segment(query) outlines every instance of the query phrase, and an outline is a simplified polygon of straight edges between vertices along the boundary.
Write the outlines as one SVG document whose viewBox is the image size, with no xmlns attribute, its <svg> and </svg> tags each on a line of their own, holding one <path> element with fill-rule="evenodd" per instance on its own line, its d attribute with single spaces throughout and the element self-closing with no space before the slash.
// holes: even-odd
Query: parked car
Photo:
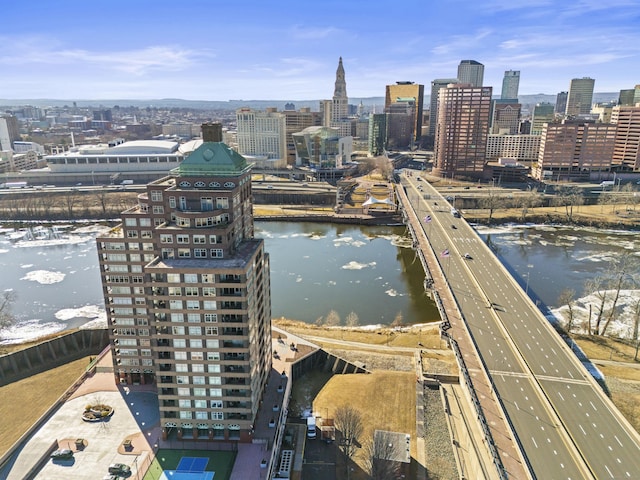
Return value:
<svg viewBox="0 0 640 480">
<path fill-rule="evenodd" d="M 108 468 L 108 472 L 111 474 L 120 475 L 125 475 L 129 474 L 131 470 L 129 466 L 125 464 L 119 463 L 113 463 L 115 464 L 111 464 Z"/>
<path fill-rule="evenodd" d="M 73 451 L 69 449 L 58 449 L 51 454 L 51 458 L 56 459 L 69 459 L 73 457 Z"/>
</svg>

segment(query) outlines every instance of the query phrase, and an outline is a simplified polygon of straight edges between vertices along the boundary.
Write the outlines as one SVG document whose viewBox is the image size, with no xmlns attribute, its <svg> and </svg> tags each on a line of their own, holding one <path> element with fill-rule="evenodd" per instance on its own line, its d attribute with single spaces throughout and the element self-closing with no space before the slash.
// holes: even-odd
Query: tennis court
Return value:
<svg viewBox="0 0 640 480">
<path fill-rule="evenodd" d="M 189 450 L 167 450 L 161 449 L 144 476 L 144 480 L 228 480 L 235 460 L 236 452 L 232 452 Z"/>
<path fill-rule="evenodd" d="M 215 472 L 205 471 L 209 460 L 208 458 L 198 457 L 182 457 L 178 465 L 175 470 L 164 470 L 159 480 L 213 480 Z"/>
</svg>

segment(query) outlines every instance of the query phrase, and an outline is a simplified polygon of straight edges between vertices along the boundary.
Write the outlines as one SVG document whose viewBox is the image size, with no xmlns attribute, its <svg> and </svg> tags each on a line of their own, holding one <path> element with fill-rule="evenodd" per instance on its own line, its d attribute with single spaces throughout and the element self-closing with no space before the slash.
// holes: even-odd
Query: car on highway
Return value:
<svg viewBox="0 0 640 480">
<path fill-rule="evenodd" d="M 453 223 L 451 226 L 452 229 L 457 229 L 457 228 Z"/>
<path fill-rule="evenodd" d="M 108 468 L 108 473 L 122 476 L 127 475 L 131 472 L 131 470 L 129 466 L 125 464 L 119 463 L 113 463 L 115 464 L 111 464 Z"/>
<path fill-rule="evenodd" d="M 473 259 L 473 258 L 469 253 L 465 253 L 463 256 L 463 258 L 469 260 Z"/>
<path fill-rule="evenodd" d="M 73 458 L 73 451 L 69 449 L 59 449 L 51 453 L 51 458 L 55 460 L 56 459 L 68 459 Z"/>
</svg>

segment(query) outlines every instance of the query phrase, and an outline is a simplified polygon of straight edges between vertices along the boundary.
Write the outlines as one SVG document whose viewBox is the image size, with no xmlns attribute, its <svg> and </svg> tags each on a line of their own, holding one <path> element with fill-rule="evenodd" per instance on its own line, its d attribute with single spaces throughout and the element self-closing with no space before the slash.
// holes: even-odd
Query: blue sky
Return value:
<svg viewBox="0 0 640 480">
<path fill-rule="evenodd" d="M 433 79 L 455 77 L 460 59 L 473 59 L 485 64 L 485 82 L 499 95 L 504 70 L 521 70 L 520 94 L 555 93 L 568 89 L 570 78 L 595 77 L 595 92 L 614 92 L 640 83 L 640 0 L 415 0 L 391 1 L 369 0 L 193 0 L 25 1 L 5 1 L 1 9 L 0 50 L 0 98 L 111 99 L 141 99 L 178 98 L 196 100 L 262 99 L 285 100 L 331 99 L 339 56 L 343 57 L 349 97 L 384 96 L 385 85 L 400 81 L 413 81 L 428 86 Z"/>
</svg>

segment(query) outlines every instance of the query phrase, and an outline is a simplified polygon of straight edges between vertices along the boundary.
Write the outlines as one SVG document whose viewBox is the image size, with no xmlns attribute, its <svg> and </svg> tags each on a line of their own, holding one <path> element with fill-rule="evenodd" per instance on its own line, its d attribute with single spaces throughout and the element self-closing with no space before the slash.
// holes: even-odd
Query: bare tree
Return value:
<svg viewBox="0 0 640 480">
<path fill-rule="evenodd" d="M 638 352 L 640 348 L 639 332 L 640 328 L 640 298 L 635 302 L 634 307 L 633 316 L 634 320 L 633 335 L 633 339 L 635 342 L 635 350 L 634 361 L 637 361 L 638 357 Z"/>
<path fill-rule="evenodd" d="M 588 280 L 585 283 L 585 290 L 592 293 L 598 300 L 598 304 L 595 305 L 597 314 L 594 325 L 590 325 L 589 328 L 590 333 L 594 335 L 600 335 L 600 326 L 606 312 L 605 311 L 606 302 L 608 297 L 608 291 L 606 287 L 606 283 L 603 277 L 598 276 Z"/>
<path fill-rule="evenodd" d="M 520 209 L 520 221 L 524 223 L 526 221 L 526 217 L 529 212 L 529 209 L 541 205 L 542 201 L 541 195 L 536 191 L 530 191 L 516 197 L 516 203 Z"/>
<path fill-rule="evenodd" d="M 479 203 L 480 208 L 488 209 L 488 216 L 487 223 L 491 225 L 493 216 L 496 209 L 504 208 L 505 204 L 504 200 L 501 196 L 497 195 L 493 189 L 489 189 L 487 195 L 482 198 Z"/>
<path fill-rule="evenodd" d="M 397 478 L 400 472 L 399 465 L 397 459 L 401 452 L 400 448 L 405 446 L 395 444 L 395 437 L 384 431 L 376 431 L 371 440 L 365 444 L 366 464 L 369 475 L 372 480 L 391 480 Z"/>
<path fill-rule="evenodd" d="M 631 280 L 633 280 L 633 276 L 629 272 L 637 271 L 637 262 L 634 257 L 626 254 L 621 257 L 619 257 L 615 263 L 612 285 L 614 292 L 614 296 L 610 310 L 602 330 L 601 335 L 605 335 L 609 325 L 615 317 L 617 304 L 620 296 L 620 291 L 629 285 Z"/>
<path fill-rule="evenodd" d="M 346 463 L 347 479 L 350 475 L 349 462 L 355 454 L 358 443 L 358 439 L 362 436 L 364 429 L 364 424 L 362 416 L 359 410 L 350 405 L 341 405 L 335 410 L 334 423 L 336 428 L 340 433 L 339 447 L 346 458 Z"/>
<path fill-rule="evenodd" d="M 7 290 L 0 295 L 0 329 L 3 329 L 11 325 L 15 322 L 15 317 L 12 312 L 12 306 L 18 296 L 13 291 Z"/>
<path fill-rule="evenodd" d="M 323 316 L 319 316 L 315 321 L 314 324 L 317 326 L 321 326 L 324 322 L 324 318 Z"/>
<path fill-rule="evenodd" d="M 401 311 L 399 311 L 396 315 L 393 321 L 390 325 L 390 326 L 395 327 L 399 327 L 403 325 L 403 316 Z"/>
<path fill-rule="evenodd" d="M 345 325 L 349 327 L 355 327 L 359 325 L 359 319 L 358 315 L 354 312 L 352 310 L 346 317 L 345 321 Z"/>
<path fill-rule="evenodd" d="M 75 208 L 79 201 L 79 197 L 72 190 L 64 195 L 64 202 L 69 218 L 73 218 Z"/>
<path fill-rule="evenodd" d="M 573 218 L 573 210 L 574 206 L 582 205 L 584 202 L 584 197 L 580 189 L 574 186 L 562 186 L 558 189 L 558 193 L 552 202 L 556 205 L 565 207 L 565 213 L 568 221 L 571 222 Z"/>
<path fill-rule="evenodd" d="M 562 290 L 558 298 L 558 303 L 560 306 L 567 305 L 568 309 L 568 317 L 567 321 L 566 328 L 567 333 L 571 333 L 573 327 L 574 321 L 574 315 L 573 304 L 575 297 L 575 290 L 567 288 Z"/>
<path fill-rule="evenodd" d="M 341 319 L 339 315 L 336 310 L 331 310 L 327 315 L 325 319 L 324 324 L 327 326 L 339 326 L 341 323 Z"/>
</svg>

